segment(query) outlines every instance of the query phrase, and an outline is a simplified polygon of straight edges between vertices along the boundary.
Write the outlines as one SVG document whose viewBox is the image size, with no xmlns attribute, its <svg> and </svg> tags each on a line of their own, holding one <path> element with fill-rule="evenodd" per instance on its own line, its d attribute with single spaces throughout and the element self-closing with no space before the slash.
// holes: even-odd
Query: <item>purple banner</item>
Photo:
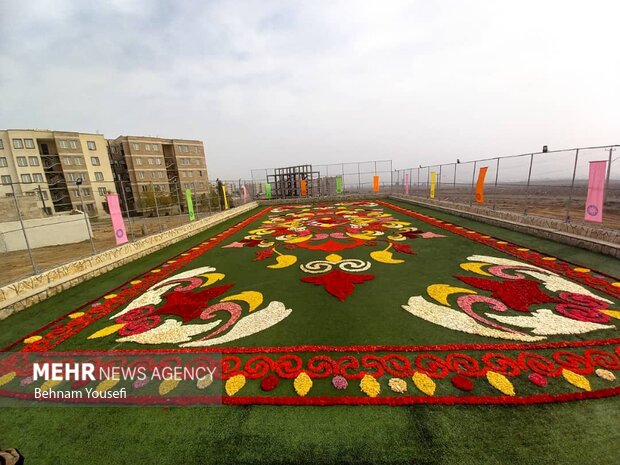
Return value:
<svg viewBox="0 0 620 465">
<path fill-rule="evenodd" d="M 585 220 L 588 221 L 601 223 L 603 220 L 603 207 L 605 192 L 605 186 L 607 166 L 607 161 L 591 161 L 589 169 L 589 180 L 585 211 Z"/>
<path fill-rule="evenodd" d="M 111 194 L 106 196 L 108 204 L 114 232 L 115 236 L 116 244 L 119 245 L 128 242 L 126 231 L 119 203 L 118 194 Z"/>
</svg>

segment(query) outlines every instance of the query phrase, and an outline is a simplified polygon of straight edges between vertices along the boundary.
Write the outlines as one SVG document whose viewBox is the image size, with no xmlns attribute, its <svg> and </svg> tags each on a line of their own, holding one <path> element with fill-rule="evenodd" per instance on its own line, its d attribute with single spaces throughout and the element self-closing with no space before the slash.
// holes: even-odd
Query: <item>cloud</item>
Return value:
<svg viewBox="0 0 620 465">
<path fill-rule="evenodd" d="M 381 2 L 345 1 L 294 2 L 286 1 L 203 2 L 143 1 L 8 1 L 3 2 L 0 17 L 3 39 L 0 45 L 0 85 L 4 94 L 0 117 L 5 127 L 43 127 L 104 132 L 109 138 L 125 133 L 202 139 L 206 143 L 210 175 L 225 178 L 248 177 L 250 167 L 382 159 L 390 158 L 400 167 L 538 150 L 545 143 L 553 148 L 614 143 L 620 128 L 616 103 L 620 101 L 614 19 L 620 11 L 616 2 L 515 2 L 400 1 Z"/>
</svg>

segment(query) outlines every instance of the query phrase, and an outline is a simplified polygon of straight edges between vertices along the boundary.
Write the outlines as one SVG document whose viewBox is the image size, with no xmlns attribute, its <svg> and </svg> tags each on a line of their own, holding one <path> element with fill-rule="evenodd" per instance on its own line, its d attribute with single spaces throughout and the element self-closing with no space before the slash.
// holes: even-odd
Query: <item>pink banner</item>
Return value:
<svg viewBox="0 0 620 465">
<path fill-rule="evenodd" d="M 244 202 L 247 202 L 248 196 L 247 189 L 245 185 L 242 185 L 243 197 Z"/>
<path fill-rule="evenodd" d="M 106 196 L 112 222 L 116 243 L 118 245 L 128 242 L 128 240 L 119 202 L 118 195 L 116 194 L 111 194 Z"/>
<path fill-rule="evenodd" d="M 603 207 L 605 192 L 605 186 L 607 166 L 607 161 L 591 161 L 589 169 L 589 180 L 585 211 L 585 220 L 595 222 L 601 223 L 603 219 Z"/>
<path fill-rule="evenodd" d="M 409 193 L 409 175 L 407 172 L 405 175 L 405 181 L 404 179 L 405 185 L 405 194 L 408 195 Z"/>
</svg>

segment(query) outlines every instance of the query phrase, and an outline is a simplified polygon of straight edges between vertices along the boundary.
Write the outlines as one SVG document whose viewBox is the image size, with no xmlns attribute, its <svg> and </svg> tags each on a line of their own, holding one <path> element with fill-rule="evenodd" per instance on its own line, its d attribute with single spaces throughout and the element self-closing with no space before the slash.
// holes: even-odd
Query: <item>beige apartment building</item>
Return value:
<svg viewBox="0 0 620 465">
<path fill-rule="evenodd" d="M 124 210 L 144 213 L 153 209 L 152 200 L 155 194 L 159 200 L 165 199 L 173 203 L 184 203 L 185 189 L 190 188 L 197 199 L 209 192 L 209 186 L 204 147 L 203 142 L 196 140 L 171 139 L 137 136 L 121 136 L 107 142 L 118 191 L 124 192 L 120 197 Z"/>
<path fill-rule="evenodd" d="M 86 212 L 92 217 L 108 216 L 106 197 L 108 192 L 116 192 L 113 174 L 109 160 L 107 143 L 103 135 L 95 134 L 32 129 L 9 129 L 0 131 L 0 196 L 36 196 L 40 207 L 49 214 L 77 209 L 82 211 L 82 203 Z M 81 184 L 78 189 L 78 184 L 81 179 Z"/>
</svg>

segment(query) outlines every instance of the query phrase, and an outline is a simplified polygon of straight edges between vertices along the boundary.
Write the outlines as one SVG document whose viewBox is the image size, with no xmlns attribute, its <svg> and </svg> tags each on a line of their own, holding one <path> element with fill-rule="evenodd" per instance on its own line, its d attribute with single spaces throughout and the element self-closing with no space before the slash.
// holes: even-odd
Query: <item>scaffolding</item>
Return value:
<svg viewBox="0 0 620 465">
<path fill-rule="evenodd" d="M 271 197 L 277 199 L 302 197 L 302 180 L 306 181 L 307 196 L 316 196 L 320 195 L 320 171 L 313 171 L 312 165 L 299 165 L 297 166 L 278 168 L 274 169 L 274 174 L 267 175 L 267 181 L 271 186 Z"/>
</svg>

